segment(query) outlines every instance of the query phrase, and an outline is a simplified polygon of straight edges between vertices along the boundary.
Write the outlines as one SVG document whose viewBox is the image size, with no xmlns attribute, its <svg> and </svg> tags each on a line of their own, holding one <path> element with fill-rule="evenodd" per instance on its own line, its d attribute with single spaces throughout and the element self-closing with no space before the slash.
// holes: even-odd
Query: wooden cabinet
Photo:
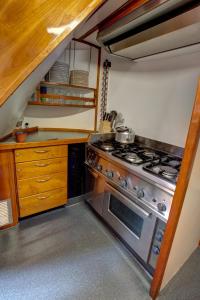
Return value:
<svg viewBox="0 0 200 300">
<path fill-rule="evenodd" d="M 38 177 L 40 176 L 53 174 L 62 172 L 66 173 L 67 167 L 67 160 L 62 158 L 48 159 L 43 161 L 43 160 L 27 162 L 23 163 L 18 163 L 16 167 L 16 172 L 18 180 L 22 179 L 26 179 L 34 177 L 36 173 Z"/>
<path fill-rule="evenodd" d="M 62 189 L 57 189 L 46 192 L 39 194 L 34 195 L 27 197 L 20 198 L 20 216 L 23 217 L 30 215 L 31 215 L 37 212 L 41 212 L 55 207 L 60 206 L 66 203 L 66 188 L 60 188 Z"/>
<path fill-rule="evenodd" d="M 52 146 L 48 147 L 41 147 L 25 149 L 20 149 L 15 151 L 15 159 L 16 163 L 22 162 L 39 160 L 55 158 L 64 157 L 68 156 L 67 155 L 67 146 Z"/>
<path fill-rule="evenodd" d="M 0 229 L 3 229 L 17 224 L 18 222 L 18 212 L 16 199 L 15 180 L 14 159 L 13 151 L 0 151 Z"/>
<path fill-rule="evenodd" d="M 67 178 L 66 173 L 56 173 L 54 174 L 37 177 L 27 179 L 23 180 L 18 180 L 18 192 L 19 198 L 29 196 L 48 191 L 53 190 L 58 188 L 62 188 L 66 187 L 66 182 Z"/>
<path fill-rule="evenodd" d="M 67 200 L 67 156 L 68 150 L 67 146 L 52 146 L 48 147 L 41 147 L 25 149 L 16 150 L 15 155 L 17 183 L 19 206 L 19 211 L 20 217 L 26 216 L 59 206 L 66 204 Z"/>
</svg>

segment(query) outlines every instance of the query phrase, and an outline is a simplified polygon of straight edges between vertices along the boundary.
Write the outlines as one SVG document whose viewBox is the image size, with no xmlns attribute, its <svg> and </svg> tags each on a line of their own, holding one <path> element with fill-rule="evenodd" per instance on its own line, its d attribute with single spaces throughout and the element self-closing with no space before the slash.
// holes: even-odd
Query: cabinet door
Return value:
<svg viewBox="0 0 200 300">
<path fill-rule="evenodd" d="M 19 198 L 24 197 L 30 196 L 48 191 L 55 190 L 53 189 L 66 188 L 67 190 L 67 176 L 66 172 L 64 173 L 60 173 L 52 174 L 34 178 L 21 180 L 18 180 L 18 192 Z"/>
<path fill-rule="evenodd" d="M 19 180 L 31 178 L 36 177 L 53 174 L 64 172 L 66 173 L 67 171 L 67 159 L 66 157 L 64 158 L 59 158 L 44 160 L 36 161 L 21 163 L 16 164 L 16 169 L 17 179 Z"/>
<path fill-rule="evenodd" d="M 30 215 L 43 211 L 66 204 L 67 200 L 67 197 L 66 188 L 61 188 L 59 189 L 51 190 L 51 191 L 27 197 L 21 198 L 19 198 L 20 216 L 21 217 L 29 216 Z"/>
<path fill-rule="evenodd" d="M 14 157 L 14 155 L 12 151 L 0 151 L 0 219 L 2 220 L 0 224 L 0 229 L 1 229 L 14 225 L 18 223 L 18 212 L 16 198 L 15 174 Z"/>
<path fill-rule="evenodd" d="M 30 161 L 47 159 L 63 157 L 66 157 L 67 155 L 67 146 L 65 145 L 62 145 L 58 146 L 40 147 L 25 149 L 20 149 L 15 151 L 15 159 L 16 163 Z"/>
</svg>

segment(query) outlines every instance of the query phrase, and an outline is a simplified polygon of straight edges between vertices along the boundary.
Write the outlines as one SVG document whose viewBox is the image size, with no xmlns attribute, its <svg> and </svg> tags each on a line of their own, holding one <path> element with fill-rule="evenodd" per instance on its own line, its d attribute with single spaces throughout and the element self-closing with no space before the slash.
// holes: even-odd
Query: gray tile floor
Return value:
<svg viewBox="0 0 200 300">
<path fill-rule="evenodd" d="M 148 300 L 148 283 L 139 272 L 132 256 L 95 215 L 91 211 L 85 204 L 81 203 L 70 207 L 62 208 L 43 214 L 23 220 L 17 227 L 0 232 L 0 300 L 40 300 L 44 299 L 51 300 L 57 299 L 64 300 Z M 168 285 L 161 293 L 158 300 L 200 300 L 200 249 L 197 249 L 191 257 Z"/>
<path fill-rule="evenodd" d="M 149 299 L 147 282 L 143 280 L 138 271 L 132 257 L 124 248 L 121 244 L 89 209 L 84 203 L 81 203 L 70 207 L 62 208 L 24 220 L 15 228 L 3 231 L 0 234 L 0 299 L 5 300 L 26 300 L 45 299 L 52 300 L 56 299 L 85 300 L 145 300 Z"/>
</svg>

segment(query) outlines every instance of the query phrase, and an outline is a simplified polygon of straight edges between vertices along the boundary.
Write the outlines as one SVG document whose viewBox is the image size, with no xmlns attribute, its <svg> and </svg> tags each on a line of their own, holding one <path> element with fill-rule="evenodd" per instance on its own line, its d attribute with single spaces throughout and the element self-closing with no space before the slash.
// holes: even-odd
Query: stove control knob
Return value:
<svg viewBox="0 0 200 300">
<path fill-rule="evenodd" d="M 121 176 L 119 179 L 119 183 L 121 187 L 126 188 L 127 186 L 127 180 L 125 178 L 121 178 Z"/>
<path fill-rule="evenodd" d="M 136 193 L 137 192 L 139 188 L 137 187 L 139 186 L 134 186 L 133 189 Z"/>
<path fill-rule="evenodd" d="M 158 242 L 161 242 L 163 238 L 163 232 L 159 232 L 155 235 L 157 236 L 155 237 Z"/>
<path fill-rule="evenodd" d="M 114 171 L 108 171 L 107 169 L 106 174 L 106 176 L 111 179 L 112 179 L 114 175 L 113 172 Z"/>
<path fill-rule="evenodd" d="M 166 205 L 164 205 L 166 204 L 161 202 L 157 204 L 157 209 L 158 207 L 159 212 L 165 212 L 167 209 Z"/>
<path fill-rule="evenodd" d="M 144 197 L 144 190 L 143 189 L 139 189 L 137 192 L 137 196 L 139 199 Z"/>
<path fill-rule="evenodd" d="M 98 164 L 97 163 L 97 167 L 96 167 L 99 172 L 103 171 L 102 170 L 102 165 Z"/>
<path fill-rule="evenodd" d="M 159 247 L 154 245 L 152 248 L 152 252 L 156 255 L 159 255 L 160 251 L 160 248 Z"/>
<path fill-rule="evenodd" d="M 93 162 L 92 159 L 88 159 L 89 166 L 90 164 L 91 166 Z"/>
</svg>

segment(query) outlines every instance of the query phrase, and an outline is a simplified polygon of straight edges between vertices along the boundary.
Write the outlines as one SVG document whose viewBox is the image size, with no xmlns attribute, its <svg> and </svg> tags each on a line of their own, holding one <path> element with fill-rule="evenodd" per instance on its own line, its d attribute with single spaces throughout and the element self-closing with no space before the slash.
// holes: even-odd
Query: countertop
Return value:
<svg viewBox="0 0 200 300">
<path fill-rule="evenodd" d="M 49 131 L 43 130 L 39 130 L 38 132 L 31 134 L 28 135 L 25 142 L 23 143 L 17 143 L 14 137 L 11 137 L 2 142 L 0 142 L 0 150 L 26 148 L 43 146 L 58 145 L 77 143 L 83 143 L 87 142 L 89 137 L 89 133 L 85 132 L 75 131 L 61 131 L 53 130 Z"/>
</svg>

